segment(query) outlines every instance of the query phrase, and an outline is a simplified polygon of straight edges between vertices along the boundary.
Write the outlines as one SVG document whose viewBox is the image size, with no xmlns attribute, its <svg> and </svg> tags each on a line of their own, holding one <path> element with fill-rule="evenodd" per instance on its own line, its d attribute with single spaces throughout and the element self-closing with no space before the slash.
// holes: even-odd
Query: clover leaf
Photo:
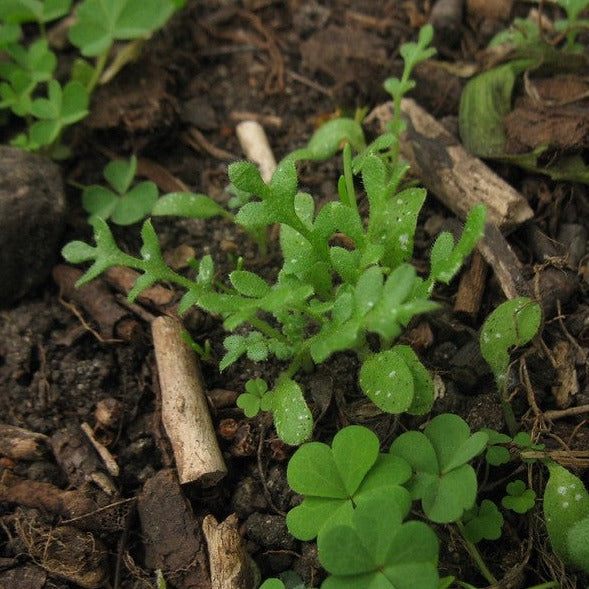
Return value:
<svg viewBox="0 0 589 589">
<path fill-rule="evenodd" d="M 509 448 L 506 446 L 513 440 L 507 435 L 488 428 L 483 428 L 481 431 L 485 432 L 488 436 L 487 449 L 485 455 L 485 459 L 487 463 L 493 466 L 498 466 L 502 464 L 506 464 L 510 459 L 510 455 Z"/>
<path fill-rule="evenodd" d="M 322 585 L 322 589 L 355 589 L 359 587 L 368 587 L 398 589 L 437 589 L 439 580 L 437 569 L 438 540 L 435 534 L 425 523 L 417 521 L 402 523 L 405 515 L 401 506 L 391 497 L 370 498 L 358 505 L 348 522 L 330 526 L 319 532 L 318 541 L 319 560 L 330 575 Z"/>
<path fill-rule="evenodd" d="M 497 540 L 501 535 L 501 530 L 504 519 L 494 502 L 484 499 L 480 506 L 476 506 L 464 514 L 462 520 L 464 527 L 465 536 L 470 542 L 477 543 L 483 539 L 492 540 Z"/>
<path fill-rule="evenodd" d="M 506 488 L 507 495 L 502 498 L 502 506 L 506 508 L 521 514 L 525 513 L 535 506 L 536 494 L 534 490 L 527 487 L 524 481 L 520 480 L 516 480 L 508 484 Z"/>
<path fill-rule="evenodd" d="M 114 191 L 101 185 L 92 185 L 85 188 L 82 197 L 82 203 L 86 211 L 90 213 L 92 217 L 99 217 L 105 219 L 111 218 L 114 223 L 121 225 L 128 225 L 136 222 L 149 214 L 158 198 L 158 190 L 154 182 L 142 182 L 131 188 L 137 168 L 137 158 L 133 155 L 129 162 L 121 161 L 112 161 L 105 167 L 103 175 Z"/>
<path fill-rule="evenodd" d="M 69 38 L 73 45 L 79 48 L 82 55 L 88 57 L 97 56 L 107 52 L 115 41 L 135 39 L 149 36 L 149 34 L 163 26 L 175 9 L 174 3 L 170 0 L 84 0 L 78 7 L 76 12 L 77 22 L 69 28 Z"/>
<path fill-rule="evenodd" d="M 537 333 L 541 323 L 542 315 L 540 306 L 527 297 L 518 297 L 504 302 L 491 313 L 486 320 L 481 330 L 480 343 L 481 353 L 493 371 L 498 388 L 502 391 L 505 381 L 510 361 L 509 350 L 515 346 L 522 346 L 529 342 Z"/>
<path fill-rule="evenodd" d="M 484 450 L 488 439 L 487 433 L 479 432 L 471 435 L 469 426 L 462 418 L 453 414 L 443 414 L 434 418 L 426 427 L 423 432 L 409 431 L 402 434 L 394 441 L 390 449 L 391 454 L 405 459 L 411 466 L 414 473 L 412 478 L 407 485 L 413 499 L 421 499 L 422 507 L 427 517 L 437 523 L 448 523 L 460 519 L 463 513 L 474 505 L 477 492 L 477 482 L 475 470 L 467 463 Z"/>
<path fill-rule="evenodd" d="M 32 94 L 38 83 L 49 81 L 52 77 L 57 64 L 57 59 L 55 55 L 50 49 L 46 40 L 34 41 L 27 49 L 17 44 L 10 44 L 6 49 L 7 54 L 11 57 L 11 61 L 7 60 L 0 63 L 0 77 L 5 81 L 0 84 L 0 107 L 4 108 L 9 107 L 18 116 L 25 116 L 30 114 L 32 102 Z"/>
<path fill-rule="evenodd" d="M 287 471 L 287 478 L 291 489 L 305 496 L 302 503 L 287 513 L 287 523 L 290 533 L 301 540 L 312 540 L 324 526 L 337 522 L 347 521 L 355 508 L 371 496 L 393 496 L 396 504 L 402 508 L 403 518 L 407 515 L 410 505 L 409 493 L 401 485 L 409 479 L 411 471 L 405 460 L 391 455 L 379 455 L 379 442 L 375 434 L 365 427 L 352 425 L 344 428 L 334 436 L 331 448 L 324 443 L 313 442 L 302 445 L 290 459 Z"/>
<path fill-rule="evenodd" d="M 89 96 L 85 88 L 79 82 L 69 82 L 62 88 L 58 81 L 51 79 L 48 84 L 48 98 L 38 98 L 32 101 L 30 111 L 33 116 L 40 119 L 31 126 L 29 134 L 29 147 L 35 149 L 44 146 L 48 146 L 58 140 L 64 128 L 77 122 L 84 118 L 88 113 Z"/>
<path fill-rule="evenodd" d="M 237 406 L 243 409 L 246 417 L 250 418 L 256 416 L 260 410 L 266 411 L 271 409 L 271 395 L 268 394 L 268 386 L 266 381 L 260 378 L 247 380 L 245 387 L 246 391 L 237 398 Z"/>
</svg>

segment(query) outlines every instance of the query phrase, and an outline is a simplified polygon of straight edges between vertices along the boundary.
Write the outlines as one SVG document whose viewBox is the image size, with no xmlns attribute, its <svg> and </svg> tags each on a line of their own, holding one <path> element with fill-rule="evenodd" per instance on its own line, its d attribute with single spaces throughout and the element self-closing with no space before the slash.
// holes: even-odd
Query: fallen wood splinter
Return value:
<svg viewBox="0 0 589 589">
<path fill-rule="evenodd" d="M 155 319 L 152 324 L 152 333 L 160 384 L 162 401 L 162 421 L 172 446 L 181 483 L 197 482 L 204 486 L 214 486 L 228 473 L 217 440 L 208 407 L 201 373 L 195 353 L 182 338 L 182 324 L 172 317 L 162 316 Z"/>
</svg>

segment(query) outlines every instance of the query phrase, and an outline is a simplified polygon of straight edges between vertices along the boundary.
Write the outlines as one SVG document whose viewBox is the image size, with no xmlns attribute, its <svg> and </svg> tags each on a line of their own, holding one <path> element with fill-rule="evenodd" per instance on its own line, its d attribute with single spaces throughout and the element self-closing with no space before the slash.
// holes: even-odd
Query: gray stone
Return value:
<svg viewBox="0 0 589 589">
<path fill-rule="evenodd" d="M 49 159 L 14 148 L 0 146 L 0 306 L 9 306 L 45 280 L 57 258 L 60 241 L 65 222 L 66 201 L 59 167 Z"/>
</svg>

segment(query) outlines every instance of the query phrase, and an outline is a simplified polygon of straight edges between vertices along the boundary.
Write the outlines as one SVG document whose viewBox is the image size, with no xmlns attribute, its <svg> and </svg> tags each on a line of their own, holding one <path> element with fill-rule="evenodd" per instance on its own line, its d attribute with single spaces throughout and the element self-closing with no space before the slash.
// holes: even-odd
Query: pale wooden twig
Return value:
<svg viewBox="0 0 589 589">
<path fill-rule="evenodd" d="M 155 319 L 152 324 L 152 332 L 160 383 L 162 403 L 162 422 L 173 447 L 180 483 L 187 483 L 197 481 L 204 486 L 213 486 L 227 474 L 227 469 L 219 448 L 206 399 L 202 377 L 195 353 L 183 339 L 181 322 L 171 317 L 162 316 Z"/>
<path fill-rule="evenodd" d="M 263 127 L 259 122 L 252 120 L 240 122 L 236 127 L 236 132 L 238 139 L 247 158 L 258 165 L 262 179 L 266 182 L 269 182 L 276 168 L 276 162 Z"/>
<path fill-rule="evenodd" d="M 495 224 L 503 231 L 510 231 L 533 216 L 533 212 L 524 197 L 495 173 L 479 159 L 468 153 L 455 137 L 414 101 L 410 99 L 403 99 L 401 103 L 402 114 L 407 123 L 407 130 L 403 135 L 401 143 L 401 152 L 410 163 L 412 171 L 428 189 L 434 195 L 460 218 L 464 220 L 474 205 L 483 203 L 487 208 L 487 220 Z M 392 103 L 385 103 L 372 111 L 368 118 L 379 122 L 382 128 L 392 117 Z"/>
</svg>

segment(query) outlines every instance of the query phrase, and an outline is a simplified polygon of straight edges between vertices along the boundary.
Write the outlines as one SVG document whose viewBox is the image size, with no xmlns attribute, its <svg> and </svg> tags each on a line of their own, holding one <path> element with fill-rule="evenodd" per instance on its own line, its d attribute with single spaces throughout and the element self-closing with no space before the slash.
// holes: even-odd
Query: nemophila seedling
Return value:
<svg viewBox="0 0 589 589">
<path fill-rule="evenodd" d="M 433 404 L 433 388 L 429 375 L 410 348 L 393 344 L 413 317 L 437 308 L 430 299 L 435 283 L 450 281 L 484 232 L 485 207 L 475 207 L 466 221 L 462 236 L 456 244 L 449 233 L 441 233 L 432 248 L 430 273 L 422 279 L 410 264 L 418 215 L 425 198 L 425 190 L 402 185 L 408 166 L 398 158 L 399 130 L 404 126 L 397 113 L 388 130 L 367 146 L 360 123 L 351 119 L 333 120 L 314 134 L 307 146 L 286 156 L 279 164 L 269 183 L 264 182 L 257 167 L 248 161 L 231 164 L 227 170 L 234 192 L 241 195 L 234 221 L 261 239 L 275 223 L 280 226 L 280 247 L 284 263 L 272 285 L 249 270 L 238 268 L 222 282 L 213 280 L 214 270 L 210 257 L 198 262 L 199 276 L 195 282 L 153 263 L 162 256 L 150 223 L 144 225 L 143 259 L 117 254 L 109 229 L 102 221 L 94 220 L 97 248 L 76 242 L 67 245 L 63 253 L 71 262 L 95 261 L 82 283 L 114 264 L 128 265 L 145 273 L 132 293 L 156 280 L 170 280 L 188 289 L 179 308 L 183 311 L 192 305 L 220 315 L 228 332 L 247 325 L 250 332 L 230 335 L 225 339 L 226 354 L 219 364 L 222 370 L 245 355 L 258 362 L 274 357 L 286 364 L 268 396 L 279 437 L 291 444 L 299 444 L 310 437 L 313 423 L 311 413 L 295 375 L 301 370 L 309 370 L 341 351 L 355 350 L 361 363 L 359 386 L 374 403 L 386 412 L 424 414 Z M 343 143 L 343 174 L 337 185 L 339 198 L 317 210 L 313 196 L 299 192 L 296 163 L 300 158 L 321 159 L 333 156 Z M 411 69 L 433 53 L 428 46 L 434 32 L 429 25 L 421 30 L 418 41 L 402 48 L 406 68 L 400 81 L 387 83 L 397 100 L 412 86 L 408 82 Z M 154 211 L 205 217 L 218 213 L 219 206 L 203 195 L 178 194 L 158 202 Z M 354 179 L 361 178 L 369 211 L 365 219 L 360 215 Z M 345 238 L 346 247 L 330 239 L 335 235 Z M 202 279 L 204 266 L 210 279 Z"/>
<path fill-rule="evenodd" d="M 546 465 L 549 472 L 549 478 L 544 491 L 543 504 L 544 518 L 550 541 L 555 553 L 566 563 L 572 565 L 589 573 L 589 494 L 581 479 L 557 463 L 550 461 Z"/>
<path fill-rule="evenodd" d="M 515 434 L 518 428 L 516 420 L 510 405 L 505 396 L 510 359 L 510 351 L 515 347 L 521 347 L 533 339 L 538 332 L 542 319 L 541 307 L 537 303 L 526 297 L 519 297 L 504 302 L 491 313 L 483 325 L 480 336 L 480 348 L 483 357 L 490 366 L 494 375 L 505 419 L 510 433 Z"/>
<path fill-rule="evenodd" d="M 533 339 L 537 333 L 541 323 L 542 315 L 540 306 L 527 297 L 520 297 L 506 301 L 497 307 L 487 318 L 482 328 L 480 338 L 480 346 L 482 355 L 492 369 L 499 391 L 504 388 L 510 361 L 510 350 L 515 347 L 521 347 Z"/>
</svg>

